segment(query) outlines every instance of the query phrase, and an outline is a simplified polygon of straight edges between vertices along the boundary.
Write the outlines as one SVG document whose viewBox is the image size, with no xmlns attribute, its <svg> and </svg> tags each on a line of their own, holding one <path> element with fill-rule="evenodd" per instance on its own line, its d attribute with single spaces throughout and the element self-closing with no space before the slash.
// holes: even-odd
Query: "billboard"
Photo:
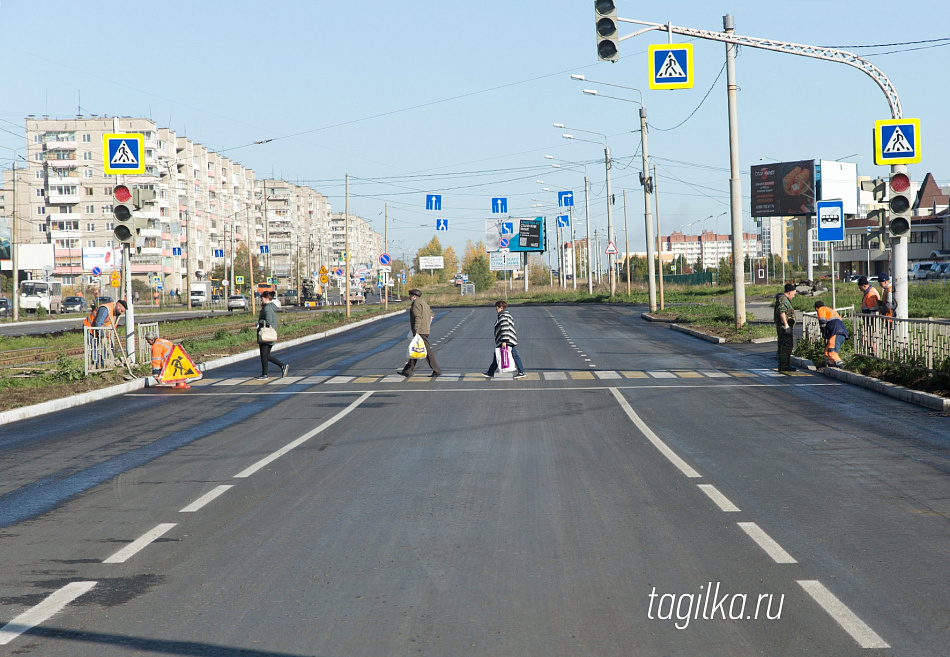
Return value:
<svg viewBox="0 0 950 657">
<path fill-rule="evenodd" d="M 857 167 L 856 163 L 820 160 L 819 165 L 819 200 L 830 200 L 839 199 L 843 201 L 845 215 L 858 215 L 858 198 Z"/>
<path fill-rule="evenodd" d="M 432 270 L 435 269 L 444 269 L 444 256 L 419 256 L 419 268 Z"/>
<path fill-rule="evenodd" d="M 519 252 L 544 252 L 544 217 L 537 217 L 533 219 L 515 219 L 509 218 L 486 220 L 485 251 L 494 252 L 503 249 Z"/>
<path fill-rule="evenodd" d="M 815 160 L 775 163 L 751 167 L 751 180 L 752 196 L 751 217 L 777 217 L 815 214 Z"/>
<path fill-rule="evenodd" d="M 87 272 L 91 271 L 94 267 L 98 267 L 103 271 L 111 271 L 117 268 L 121 267 L 121 249 L 115 249 L 111 247 L 84 247 L 82 250 L 82 269 Z"/>
<path fill-rule="evenodd" d="M 17 246 L 18 268 L 23 271 L 42 270 L 47 266 L 54 267 L 54 244 L 22 244 Z M 10 245 L 8 240 L 0 239 L 0 268 L 4 271 L 12 271 L 12 265 Z"/>
</svg>

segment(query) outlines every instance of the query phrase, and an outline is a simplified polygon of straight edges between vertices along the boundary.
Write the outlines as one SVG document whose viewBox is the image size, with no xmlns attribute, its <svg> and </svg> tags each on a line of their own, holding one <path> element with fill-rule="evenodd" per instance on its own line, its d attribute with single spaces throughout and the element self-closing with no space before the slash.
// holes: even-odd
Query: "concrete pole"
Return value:
<svg viewBox="0 0 950 657">
<path fill-rule="evenodd" d="M 384 253 L 388 253 L 388 202 L 384 206 Z M 388 296 L 390 273 L 383 272 L 382 276 L 384 285 L 383 284 L 384 296 L 384 307 L 388 312 Z M 391 260 L 390 262 L 390 268 L 391 266 Z"/>
<path fill-rule="evenodd" d="M 908 244 L 910 232 L 903 237 L 891 237 L 892 259 L 890 274 L 892 281 L 894 300 L 897 305 L 895 316 L 901 319 L 908 319 L 908 280 L 907 276 L 908 264 Z M 906 173 L 906 165 L 891 165 L 891 174 Z M 883 234 L 880 241 L 883 247 L 884 239 Z"/>
<path fill-rule="evenodd" d="M 655 215 L 656 230 L 657 256 L 659 273 L 658 278 L 658 306 L 661 311 L 664 310 L 664 286 L 662 261 L 661 234 L 658 204 L 657 178 L 656 173 L 656 167 L 654 164 L 651 181 L 654 195 Z"/>
<path fill-rule="evenodd" d="M 573 194 L 572 197 L 572 204 L 569 208 L 570 225 L 571 233 L 571 245 L 572 283 L 573 283 L 572 287 L 576 292 L 578 275 L 577 268 L 576 246 L 575 231 L 575 225 L 573 213 Z"/>
<path fill-rule="evenodd" d="M 626 270 L 626 292 L 629 298 L 631 291 L 631 267 L 629 247 L 629 237 L 626 196 L 626 190 L 623 190 L 623 205 L 624 219 L 625 241 L 625 251 L 624 262 Z"/>
<path fill-rule="evenodd" d="M 735 324 L 737 329 L 741 329 L 746 322 L 744 274 L 741 264 L 744 252 L 743 247 L 742 212 L 741 184 L 739 164 L 737 104 L 737 86 L 735 68 L 735 60 L 736 44 L 726 43 L 727 94 L 728 102 L 730 159 L 730 189 L 732 240 Z M 726 14 L 723 18 L 724 32 L 729 35 L 734 34 L 734 17 Z"/>
<path fill-rule="evenodd" d="M 610 176 L 611 162 L 609 148 L 605 142 L 606 189 L 607 197 L 607 216 L 608 220 L 607 233 L 607 237 L 608 243 L 616 244 L 616 241 L 613 228 L 612 205 L 611 176 Z M 613 258 L 613 254 L 608 254 L 608 272 L 610 292 L 610 296 L 614 297 L 616 293 L 616 273 L 614 269 Z"/>
<path fill-rule="evenodd" d="M 345 229 L 345 258 L 344 262 L 345 266 L 344 273 L 345 296 L 346 306 L 346 316 L 348 319 L 351 315 L 350 298 L 350 256 L 349 233 L 349 193 L 348 172 L 345 176 L 345 215 L 344 219 Z"/>
<path fill-rule="evenodd" d="M 644 206 L 645 236 L 647 255 L 649 311 L 654 313 L 657 309 L 657 296 L 655 278 L 654 248 L 655 244 L 652 213 L 652 181 L 649 176 L 648 144 L 647 135 L 647 120 L 645 108 L 641 107 L 639 111 L 640 119 L 641 146 L 642 156 L 642 182 L 644 193 Z"/>
<path fill-rule="evenodd" d="M 585 250 L 586 260 L 587 280 L 588 294 L 592 295 L 593 289 L 591 240 L 590 221 L 589 192 L 589 179 L 585 172 L 585 200 L 586 222 L 586 233 Z"/>
<path fill-rule="evenodd" d="M 17 251 L 18 251 L 17 188 L 18 181 L 16 151 L 14 151 L 13 162 L 13 209 L 11 223 L 11 238 L 10 242 L 11 250 L 13 319 L 14 323 L 19 320 L 19 281 L 18 268 L 19 264 Z"/>
<path fill-rule="evenodd" d="M 810 281 L 814 281 L 814 248 L 813 237 L 814 223 L 811 215 L 807 215 L 805 218 L 806 256 L 806 278 Z"/>
</svg>

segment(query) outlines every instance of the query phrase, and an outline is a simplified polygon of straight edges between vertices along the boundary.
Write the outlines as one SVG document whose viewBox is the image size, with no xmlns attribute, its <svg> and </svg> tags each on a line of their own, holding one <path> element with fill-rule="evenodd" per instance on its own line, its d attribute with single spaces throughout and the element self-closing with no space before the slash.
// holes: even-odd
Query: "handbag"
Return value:
<svg viewBox="0 0 950 657">
<path fill-rule="evenodd" d="M 417 334 L 414 336 L 409 345 L 408 352 L 408 357 L 411 359 L 421 359 L 426 358 L 427 354 L 425 344 L 421 336 Z"/>
<path fill-rule="evenodd" d="M 504 373 L 517 371 L 517 367 L 514 362 L 511 352 L 511 348 L 507 346 L 503 348 L 499 347 L 495 348 L 495 357 L 500 372 Z"/>
<path fill-rule="evenodd" d="M 277 340 L 277 332 L 274 327 L 266 326 L 258 329 L 258 337 L 257 339 L 258 343 L 275 343 Z"/>
</svg>

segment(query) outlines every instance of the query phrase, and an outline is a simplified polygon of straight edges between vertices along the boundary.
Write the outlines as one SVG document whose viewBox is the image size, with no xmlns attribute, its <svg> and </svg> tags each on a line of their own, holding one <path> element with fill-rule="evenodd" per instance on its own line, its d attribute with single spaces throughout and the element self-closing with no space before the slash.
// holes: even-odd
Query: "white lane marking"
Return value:
<svg viewBox="0 0 950 657">
<path fill-rule="evenodd" d="M 698 487 L 713 501 L 717 504 L 722 511 L 727 512 L 738 512 L 741 510 L 736 506 L 726 497 L 711 484 L 698 484 Z"/>
<path fill-rule="evenodd" d="M 128 545 L 118 551 L 103 561 L 103 563 L 123 563 L 174 527 L 177 523 L 163 523 L 158 525 Z"/>
<path fill-rule="evenodd" d="M 718 371 L 709 371 L 701 370 L 700 373 L 707 377 L 712 378 L 728 378 L 730 375 L 726 373 Z"/>
<path fill-rule="evenodd" d="M 213 500 L 234 486 L 230 485 L 220 485 L 180 510 L 179 513 L 191 513 L 199 510 Z"/>
<path fill-rule="evenodd" d="M 890 648 L 888 644 L 823 585 L 818 580 L 798 580 L 799 584 L 862 648 Z"/>
<path fill-rule="evenodd" d="M 567 380 L 566 372 L 556 371 L 554 372 L 543 372 L 543 376 L 545 380 L 561 380 L 559 381 Z"/>
<path fill-rule="evenodd" d="M 355 377 L 351 376 L 334 376 L 325 382 L 325 384 L 343 384 L 351 382 Z"/>
<path fill-rule="evenodd" d="M 248 477 L 267 465 L 309 440 L 347 415 L 374 393 L 370 391 L 363 394 L 346 408 L 317 427 L 296 439 L 282 448 L 262 459 L 235 475 L 235 478 L 244 478 Z"/>
<path fill-rule="evenodd" d="M 646 425 L 629 404 L 616 387 L 608 388 L 631 420 L 649 441 L 674 465 L 685 475 L 690 478 L 701 478 L 700 474 L 684 461 L 671 449 Z"/>
<path fill-rule="evenodd" d="M 671 372 L 665 371 L 648 371 L 647 373 L 654 378 L 676 378 L 676 375 Z"/>
<path fill-rule="evenodd" d="M 783 564 L 793 564 L 798 562 L 788 553 L 773 539 L 755 523 L 751 522 L 739 522 L 738 524 L 776 563 Z"/>
<path fill-rule="evenodd" d="M 44 622 L 60 611 L 68 604 L 80 596 L 86 593 L 96 586 L 97 581 L 80 581 L 68 584 L 53 593 L 43 601 L 15 618 L 0 629 L 0 645 L 6 645 L 19 635 Z"/>
<path fill-rule="evenodd" d="M 619 372 L 613 371 L 595 371 L 594 374 L 600 379 L 620 379 L 622 378 Z"/>
</svg>

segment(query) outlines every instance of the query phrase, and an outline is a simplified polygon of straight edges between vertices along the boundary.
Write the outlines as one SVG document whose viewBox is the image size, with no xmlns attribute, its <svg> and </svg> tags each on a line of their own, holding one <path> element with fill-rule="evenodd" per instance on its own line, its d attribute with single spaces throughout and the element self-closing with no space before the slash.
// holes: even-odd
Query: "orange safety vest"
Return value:
<svg viewBox="0 0 950 657">
<path fill-rule="evenodd" d="M 881 285 L 882 289 L 882 293 L 880 307 L 880 314 L 883 316 L 893 317 L 894 315 L 893 309 L 894 305 L 893 287 L 891 283 L 886 284 L 882 282 Z M 890 309 L 888 308 L 888 304 L 884 300 L 889 300 Z"/>
<path fill-rule="evenodd" d="M 174 345 L 170 340 L 159 338 L 157 338 L 151 346 L 151 365 L 153 370 L 160 370 L 165 360 L 170 354 L 174 346 Z"/>
<path fill-rule="evenodd" d="M 817 315 L 820 321 L 827 321 L 831 319 L 842 319 L 840 315 L 832 308 L 827 306 L 823 306 L 818 308 Z"/>
<path fill-rule="evenodd" d="M 87 318 L 83 322 L 84 326 L 93 328 L 95 320 L 100 308 L 104 307 L 108 310 L 109 314 L 104 323 L 103 327 L 115 326 L 117 322 L 115 314 L 115 302 L 109 302 L 96 307 L 92 310 Z"/>
<path fill-rule="evenodd" d="M 867 290 L 864 292 L 864 296 L 862 300 L 862 313 L 877 313 L 880 305 L 880 296 L 876 289 L 873 286 L 869 286 Z"/>
</svg>

